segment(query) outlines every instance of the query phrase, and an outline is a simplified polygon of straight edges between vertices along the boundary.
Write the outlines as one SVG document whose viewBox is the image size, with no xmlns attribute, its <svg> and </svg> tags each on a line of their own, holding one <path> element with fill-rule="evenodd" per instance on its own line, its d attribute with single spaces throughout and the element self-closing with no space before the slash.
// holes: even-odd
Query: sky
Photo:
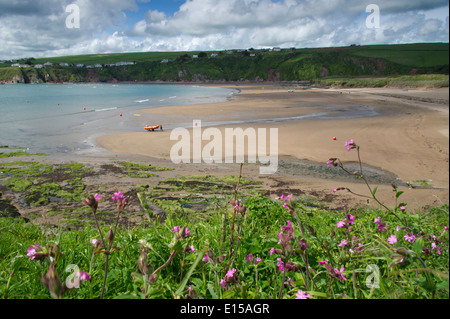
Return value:
<svg viewBox="0 0 450 319">
<path fill-rule="evenodd" d="M 291 48 L 337 47 L 350 45 L 393 44 L 432 42 L 449 42 L 449 0 L 0 0 L 0 60 L 36 57 L 34 58 L 89 54 L 160 51 L 213 51 L 217 50 L 282 47 Z M 366 11 L 369 5 L 376 9 Z"/>
</svg>

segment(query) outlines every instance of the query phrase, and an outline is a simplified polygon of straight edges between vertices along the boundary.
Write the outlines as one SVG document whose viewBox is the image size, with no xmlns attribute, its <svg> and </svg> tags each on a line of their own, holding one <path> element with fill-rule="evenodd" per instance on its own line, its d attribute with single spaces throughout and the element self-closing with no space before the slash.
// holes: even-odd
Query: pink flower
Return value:
<svg viewBox="0 0 450 319">
<path fill-rule="evenodd" d="M 185 228 L 185 233 L 186 237 L 190 236 L 190 230 L 187 228 Z"/>
<path fill-rule="evenodd" d="M 355 219 L 355 216 L 351 214 L 349 216 L 350 224 L 352 225 L 356 224 L 354 223 Z"/>
<path fill-rule="evenodd" d="M 248 262 L 252 262 L 251 261 L 253 257 L 252 253 L 251 255 L 250 253 L 246 258 L 247 263 Z"/>
<path fill-rule="evenodd" d="M 292 225 L 292 222 L 290 221 L 288 221 L 288 226 L 282 226 L 282 227 L 284 231 L 289 233 L 293 233 L 294 229 Z"/>
<path fill-rule="evenodd" d="M 235 269 L 231 269 L 233 270 L 228 271 L 226 275 L 227 278 L 233 278 L 234 274 L 238 271 Z"/>
<path fill-rule="evenodd" d="M 262 262 L 262 259 L 258 257 L 256 259 L 256 264 L 258 264 Z"/>
<path fill-rule="evenodd" d="M 82 272 L 81 271 L 76 273 L 75 277 L 79 277 L 82 282 L 87 281 L 91 279 L 91 277 L 88 273 Z"/>
<path fill-rule="evenodd" d="M 448 232 L 449 228 L 450 227 L 445 226 L 444 229 L 445 230 L 447 230 Z"/>
<path fill-rule="evenodd" d="M 195 252 L 195 248 L 192 244 L 190 247 L 189 245 L 189 251 L 193 253 Z"/>
<path fill-rule="evenodd" d="M 173 228 L 172 231 L 172 232 L 177 233 L 179 232 L 180 228 L 180 226 L 177 226 Z"/>
<path fill-rule="evenodd" d="M 401 206 L 400 208 L 403 212 L 404 210 L 405 212 L 406 208 L 405 206 Z"/>
<path fill-rule="evenodd" d="M 350 139 L 352 140 L 346 142 L 345 146 L 349 152 L 353 149 L 356 148 L 356 145 L 353 139 Z"/>
<path fill-rule="evenodd" d="M 386 231 L 385 224 L 383 223 L 379 223 L 381 224 L 377 225 L 378 230 L 382 232 L 385 231 Z"/>
<path fill-rule="evenodd" d="M 346 222 L 340 221 L 337 225 L 338 228 L 344 228 L 346 224 L 344 223 Z"/>
<path fill-rule="evenodd" d="M 397 237 L 395 235 L 391 235 L 393 236 L 390 236 L 388 240 L 389 244 L 393 245 L 398 242 Z"/>
<path fill-rule="evenodd" d="M 311 296 L 310 295 L 305 293 L 305 292 L 301 290 L 300 289 L 296 295 L 296 299 L 310 299 Z"/>
<path fill-rule="evenodd" d="M 211 261 L 210 260 L 208 253 L 206 253 L 203 259 L 202 260 L 202 261 L 207 262 Z"/>
<path fill-rule="evenodd" d="M 116 200 L 116 201 L 120 200 L 124 198 L 124 196 L 122 192 L 117 192 L 119 193 L 114 193 L 114 197 L 113 195 L 112 200 Z"/>
<path fill-rule="evenodd" d="M 376 224 L 380 224 L 381 222 L 381 217 L 379 217 L 375 219 L 374 223 Z"/>
<path fill-rule="evenodd" d="M 348 280 L 344 277 L 345 273 L 344 274 L 345 269 L 343 266 L 340 271 L 337 269 L 336 268 L 334 269 L 335 271 L 336 276 L 343 280 L 344 281 Z"/>
<path fill-rule="evenodd" d="M 348 244 L 347 240 L 342 240 L 340 244 L 337 246 L 342 247 L 344 247 L 348 245 Z"/>
<path fill-rule="evenodd" d="M 336 194 L 338 191 L 337 189 L 334 189 L 333 192 L 334 193 Z"/>
<path fill-rule="evenodd" d="M 280 198 L 280 200 L 285 200 L 285 198 L 286 198 L 284 194 L 282 194 Z"/>
<path fill-rule="evenodd" d="M 275 253 L 275 249 L 273 247 L 269 252 L 271 256 Z"/>
<path fill-rule="evenodd" d="M 400 226 L 397 226 L 396 228 L 397 232 L 400 231 Z"/>
<path fill-rule="evenodd" d="M 412 234 L 406 234 L 404 237 L 405 240 L 411 243 L 414 243 L 416 239 L 414 235 Z"/>
<path fill-rule="evenodd" d="M 28 248 L 27 251 L 27 256 L 30 257 L 30 260 L 33 260 L 37 257 L 35 256 L 38 252 L 38 251 L 40 248 L 39 244 L 35 244 L 34 246 Z"/>
<path fill-rule="evenodd" d="M 319 262 L 319 265 L 328 265 L 328 260 L 324 260 L 324 261 Z"/>
<path fill-rule="evenodd" d="M 94 197 L 94 198 L 98 203 L 102 198 L 102 196 L 98 194 L 97 193 Z"/>
<path fill-rule="evenodd" d="M 288 210 L 289 208 L 287 204 L 286 203 L 283 205 L 283 209 L 284 208 Z"/>
<path fill-rule="evenodd" d="M 223 279 L 220 281 L 220 285 L 224 288 L 226 287 L 226 283 L 225 279 Z"/>
<path fill-rule="evenodd" d="M 281 272 L 282 271 L 284 270 L 284 265 L 280 257 L 279 259 L 278 257 L 277 261 L 278 261 L 277 266 Z"/>
</svg>

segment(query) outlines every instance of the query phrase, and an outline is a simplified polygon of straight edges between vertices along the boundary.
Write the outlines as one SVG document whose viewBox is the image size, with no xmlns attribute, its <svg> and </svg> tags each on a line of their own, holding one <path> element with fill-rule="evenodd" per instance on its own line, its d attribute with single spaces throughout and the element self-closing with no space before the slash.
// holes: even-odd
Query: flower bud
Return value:
<svg viewBox="0 0 450 319">
<path fill-rule="evenodd" d="M 46 275 L 42 275 L 42 282 L 45 287 L 49 290 L 50 294 L 53 299 L 62 299 L 65 290 L 58 276 L 55 265 L 52 263 L 49 268 L 48 273 L 47 271 Z"/>
<path fill-rule="evenodd" d="M 90 197 L 86 199 L 82 199 L 82 202 L 86 205 L 90 207 L 94 211 L 96 211 L 98 207 L 98 202 L 96 197 L 91 195 Z"/>
<path fill-rule="evenodd" d="M 113 241 L 115 236 L 114 233 L 111 228 L 110 229 L 107 234 L 107 239 L 110 245 L 111 245 Z"/>
<path fill-rule="evenodd" d="M 149 282 L 153 284 L 154 283 L 156 282 L 158 277 L 157 278 L 157 274 L 153 274 L 149 276 Z"/>
<path fill-rule="evenodd" d="M 151 271 L 151 266 L 148 262 L 148 256 L 146 252 L 144 251 L 143 251 L 140 256 L 137 262 L 139 268 L 143 275 L 149 275 Z"/>
</svg>

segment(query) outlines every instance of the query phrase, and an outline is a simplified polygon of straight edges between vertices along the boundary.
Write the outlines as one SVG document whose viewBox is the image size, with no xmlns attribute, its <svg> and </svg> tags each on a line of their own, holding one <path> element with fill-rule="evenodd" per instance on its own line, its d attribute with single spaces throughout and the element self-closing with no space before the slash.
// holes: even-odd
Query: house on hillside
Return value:
<svg viewBox="0 0 450 319">
<path fill-rule="evenodd" d="M 87 65 L 86 68 L 88 69 L 92 69 L 95 67 L 92 65 Z"/>
<path fill-rule="evenodd" d="M 136 63 L 134 62 L 122 61 L 117 63 L 116 62 L 116 66 L 120 66 L 133 65 Z"/>
<path fill-rule="evenodd" d="M 50 62 L 46 62 L 44 65 L 44 67 L 49 67 L 53 65 L 54 64 Z"/>
<path fill-rule="evenodd" d="M 212 52 L 211 57 L 216 57 L 219 55 L 217 53 L 213 53 Z"/>
<path fill-rule="evenodd" d="M 104 67 L 100 64 L 97 64 L 93 67 L 97 68 L 101 68 Z"/>
<path fill-rule="evenodd" d="M 105 67 L 113 67 L 117 65 L 114 63 L 105 63 Z"/>
<path fill-rule="evenodd" d="M 273 50 L 275 52 L 281 52 L 281 48 L 279 47 L 274 47 Z"/>
<path fill-rule="evenodd" d="M 21 65 L 17 63 L 13 63 L 15 64 L 11 64 L 11 67 L 18 67 Z"/>
<path fill-rule="evenodd" d="M 79 68 L 83 68 L 84 66 L 84 64 L 77 64 L 76 67 Z"/>
<path fill-rule="evenodd" d="M 163 63 L 169 63 L 169 60 L 168 59 L 164 59 L 160 62 Z"/>
<path fill-rule="evenodd" d="M 43 65 L 42 64 L 38 64 L 33 67 L 37 69 L 42 69 L 43 67 Z"/>
<path fill-rule="evenodd" d="M 64 67 L 68 67 L 70 65 L 68 63 L 62 62 L 64 63 L 60 63 L 60 66 Z"/>
</svg>

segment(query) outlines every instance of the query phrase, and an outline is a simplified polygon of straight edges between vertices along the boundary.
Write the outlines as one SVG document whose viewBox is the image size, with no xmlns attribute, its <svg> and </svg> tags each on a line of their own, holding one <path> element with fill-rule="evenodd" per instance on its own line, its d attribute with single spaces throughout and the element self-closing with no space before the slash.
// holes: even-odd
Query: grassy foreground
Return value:
<svg viewBox="0 0 450 319">
<path fill-rule="evenodd" d="M 39 225 L 20 218 L 0 218 L 0 299 L 46 299 L 51 298 L 84 299 L 112 298 L 143 299 L 351 299 L 447 299 L 449 295 L 449 206 L 411 211 L 399 200 L 402 194 L 394 184 L 393 193 L 397 201 L 394 208 L 378 201 L 375 188 L 368 184 L 370 192 L 368 199 L 379 203 L 378 210 L 344 207 L 340 210 L 330 210 L 303 199 L 283 194 L 275 201 L 258 194 L 257 185 L 242 175 L 222 178 L 194 176 L 164 181 L 154 188 L 136 187 L 142 211 L 149 217 L 138 225 L 128 226 L 119 223 L 130 207 L 128 194 L 106 192 L 100 188 L 95 196 L 80 192 L 70 200 L 82 202 L 85 213 L 83 226 L 71 230 L 46 223 Z M 332 169 L 347 169 L 339 159 L 331 158 L 327 165 Z M 352 141 L 346 144 L 349 151 L 360 153 L 359 146 Z M 137 170 L 149 168 L 122 164 L 128 170 L 132 167 L 139 177 Z M 155 214 L 154 204 L 164 209 L 164 214 Z M 73 166 L 70 171 L 84 172 L 80 166 Z M 75 189 L 80 189 L 81 180 L 78 176 Z M 334 193 L 352 190 L 339 187 Z M 105 211 L 112 204 L 116 211 Z M 365 178 L 361 169 L 357 178 Z"/>
</svg>

